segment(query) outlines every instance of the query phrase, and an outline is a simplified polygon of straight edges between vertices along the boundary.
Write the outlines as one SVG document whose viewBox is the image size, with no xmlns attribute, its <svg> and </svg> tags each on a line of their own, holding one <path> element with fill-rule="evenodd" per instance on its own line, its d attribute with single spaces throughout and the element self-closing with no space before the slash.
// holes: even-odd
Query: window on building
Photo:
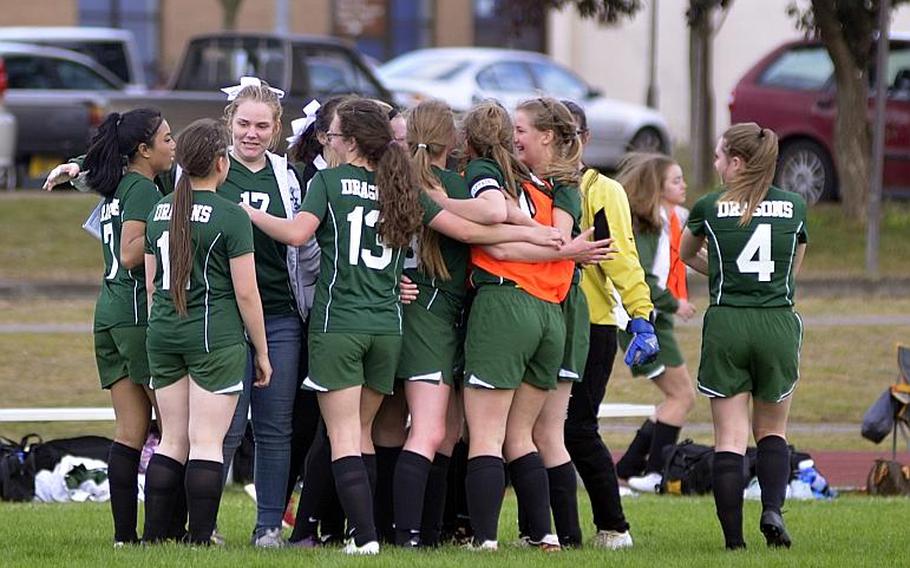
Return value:
<svg viewBox="0 0 910 568">
<path fill-rule="evenodd" d="M 146 78 L 151 85 L 160 81 L 158 65 L 160 28 L 160 0 L 79 0 L 79 25 L 119 28 L 129 30 L 134 37 Z M 123 67 L 118 71 L 116 59 L 123 56 L 122 50 L 116 50 L 97 43 L 96 53 L 87 53 L 110 69 L 119 77 L 125 81 L 129 80 L 126 70 L 126 62 L 118 63 Z"/>
<path fill-rule="evenodd" d="M 496 11 L 498 0 L 473 0 L 474 8 L 474 45 L 480 47 L 503 47 L 541 52 L 545 51 L 546 46 L 545 25 L 533 26 L 525 26 L 515 31 L 511 22 L 497 15 Z"/>
<path fill-rule="evenodd" d="M 367 56 L 378 61 L 385 61 L 403 53 L 433 45 L 434 7 L 436 0 L 336 0 L 333 4 L 334 35 L 353 39 L 358 50 Z"/>
</svg>

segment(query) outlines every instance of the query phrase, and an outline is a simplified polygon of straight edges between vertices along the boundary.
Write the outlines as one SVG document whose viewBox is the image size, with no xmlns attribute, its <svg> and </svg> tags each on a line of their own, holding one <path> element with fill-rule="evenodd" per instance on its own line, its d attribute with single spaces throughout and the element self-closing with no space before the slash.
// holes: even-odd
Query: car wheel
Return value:
<svg viewBox="0 0 910 568">
<path fill-rule="evenodd" d="M 822 200 L 831 200 L 836 198 L 836 175 L 832 161 L 826 150 L 817 143 L 805 140 L 785 144 L 782 148 L 777 167 L 775 182 L 780 188 L 800 194 L 810 205 Z"/>
<path fill-rule="evenodd" d="M 662 153 L 664 144 L 660 134 L 656 129 L 650 127 L 646 127 L 639 130 L 632 138 L 628 145 L 628 151 L 643 152 Z"/>
</svg>

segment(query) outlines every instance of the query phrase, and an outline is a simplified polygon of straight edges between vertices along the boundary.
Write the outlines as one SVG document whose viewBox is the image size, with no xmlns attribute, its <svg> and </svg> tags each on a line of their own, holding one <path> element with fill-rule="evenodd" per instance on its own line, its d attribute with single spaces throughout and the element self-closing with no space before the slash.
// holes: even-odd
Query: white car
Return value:
<svg viewBox="0 0 910 568">
<path fill-rule="evenodd" d="M 510 110 L 523 100 L 543 95 L 573 100 L 585 109 L 592 138 L 583 157 L 588 165 L 613 170 L 628 150 L 670 152 L 670 139 L 666 122 L 658 112 L 643 106 L 606 98 L 573 73 L 542 54 L 525 51 L 490 48 L 432 48 L 412 51 L 389 61 L 378 69 L 379 76 L 403 106 L 411 106 L 426 98 L 444 99 L 456 112 L 463 112 L 479 101 L 490 98 L 497 99 Z"/>
</svg>

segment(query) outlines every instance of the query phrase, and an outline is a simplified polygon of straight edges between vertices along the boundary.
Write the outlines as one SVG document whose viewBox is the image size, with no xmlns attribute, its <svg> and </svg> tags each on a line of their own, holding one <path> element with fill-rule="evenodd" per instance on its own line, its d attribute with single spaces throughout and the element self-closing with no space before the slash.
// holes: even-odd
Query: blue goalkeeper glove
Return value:
<svg viewBox="0 0 910 568">
<path fill-rule="evenodd" d="M 633 334 L 633 338 L 626 351 L 624 359 L 625 364 L 631 367 L 637 365 L 643 365 L 653 360 L 657 355 L 660 349 L 653 325 L 648 320 L 641 318 L 633 318 L 627 327 L 627 332 Z"/>
</svg>

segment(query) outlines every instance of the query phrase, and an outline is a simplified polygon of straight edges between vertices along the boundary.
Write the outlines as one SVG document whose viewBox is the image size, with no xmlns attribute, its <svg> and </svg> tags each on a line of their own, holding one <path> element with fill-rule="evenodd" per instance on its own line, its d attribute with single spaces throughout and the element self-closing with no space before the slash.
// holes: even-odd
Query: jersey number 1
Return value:
<svg viewBox="0 0 910 568">
<path fill-rule="evenodd" d="M 361 258 L 368 268 L 376 270 L 383 270 L 391 263 L 392 255 L 392 250 L 379 242 L 378 235 L 376 239 L 376 246 L 380 247 L 382 252 L 378 257 L 372 251 L 366 248 L 361 248 L 361 242 L 364 223 L 367 227 L 375 228 L 379 217 L 379 210 L 372 210 L 364 216 L 364 206 L 357 206 L 346 217 L 350 225 L 349 256 L 349 263 L 356 266 Z"/>
<path fill-rule="evenodd" d="M 771 225 L 767 223 L 758 224 L 736 260 L 737 266 L 740 272 L 758 274 L 758 282 L 770 282 L 775 269 L 775 263 L 771 258 Z"/>
<path fill-rule="evenodd" d="M 159 248 L 162 267 L 162 281 L 161 290 L 170 290 L 170 282 L 171 278 L 169 248 L 169 231 L 164 231 L 156 242 L 156 246 Z M 190 290 L 190 279 L 188 277 L 185 289 Z"/>
</svg>

